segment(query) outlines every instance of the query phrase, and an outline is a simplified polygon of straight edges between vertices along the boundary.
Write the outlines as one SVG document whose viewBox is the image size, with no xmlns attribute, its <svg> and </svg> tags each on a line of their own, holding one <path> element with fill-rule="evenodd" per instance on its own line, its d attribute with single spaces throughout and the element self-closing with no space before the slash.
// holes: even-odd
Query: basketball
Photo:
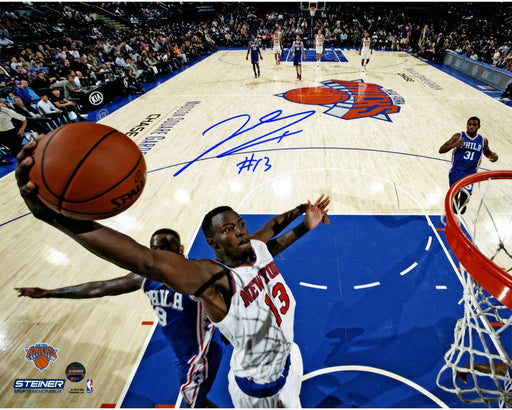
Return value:
<svg viewBox="0 0 512 410">
<path fill-rule="evenodd" d="M 29 174 L 30 180 L 38 186 L 37 194 L 41 201 L 51 209 L 61 214 L 75 219 L 88 220 L 104 219 L 119 214 L 131 206 L 140 196 L 144 188 L 146 177 L 146 166 L 144 158 L 138 147 L 129 137 L 112 127 L 89 122 L 66 124 L 41 137 L 33 154 L 34 164 Z"/>
<path fill-rule="evenodd" d="M 34 359 L 34 363 L 37 368 L 41 370 L 45 369 L 48 365 L 49 361 L 47 357 L 42 355 L 41 355 L 39 356 L 38 356 Z"/>
</svg>

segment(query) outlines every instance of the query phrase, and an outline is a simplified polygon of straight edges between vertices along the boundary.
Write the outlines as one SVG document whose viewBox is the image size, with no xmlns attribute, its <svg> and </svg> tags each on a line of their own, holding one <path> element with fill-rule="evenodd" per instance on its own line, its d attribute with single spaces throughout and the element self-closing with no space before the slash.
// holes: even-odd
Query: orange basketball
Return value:
<svg viewBox="0 0 512 410">
<path fill-rule="evenodd" d="M 42 370 L 48 366 L 49 361 L 47 357 L 40 355 L 42 356 L 38 356 L 34 359 L 34 363 L 37 368 Z"/>
<path fill-rule="evenodd" d="M 142 154 L 135 143 L 127 136 L 113 128 L 99 124 L 87 122 L 80 122 L 63 125 L 40 138 L 33 155 L 35 161 L 28 177 L 38 186 L 38 197 L 52 210 L 75 219 L 90 220 L 107 218 L 119 214 L 131 206 L 141 194 L 146 181 L 146 165 Z"/>
</svg>

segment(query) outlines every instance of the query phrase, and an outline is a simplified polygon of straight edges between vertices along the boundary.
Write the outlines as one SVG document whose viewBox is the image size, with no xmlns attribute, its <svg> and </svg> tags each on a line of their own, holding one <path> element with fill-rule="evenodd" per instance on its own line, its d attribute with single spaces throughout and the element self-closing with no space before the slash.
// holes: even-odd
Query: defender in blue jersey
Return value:
<svg viewBox="0 0 512 410">
<path fill-rule="evenodd" d="M 247 61 L 250 53 L 251 57 L 251 61 L 255 77 L 259 77 L 260 75 L 259 58 L 263 59 L 262 55 L 261 54 L 258 40 L 256 39 L 254 35 L 252 35 L 251 40 L 248 45 L 247 56 L 246 54 L 246 59 Z"/>
<path fill-rule="evenodd" d="M 79 285 L 49 290 L 38 288 L 16 288 L 20 296 L 28 296 L 32 298 L 68 298 L 81 299 L 123 294 L 142 289 L 148 298 L 156 314 L 164 335 L 175 354 L 175 363 L 177 367 L 181 385 L 180 390 L 187 407 L 218 407 L 206 398 L 212 386 L 219 367 L 222 355 L 222 341 L 219 333 L 204 312 L 200 301 L 192 296 L 182 294 L 174 291 L 162 284 L 142 277 L 134 273 L 130 273 L 125 276 L 109 280 L 84 283 Z M 183 255 L 184 249 L 181 244 L 179 234 L 171 229 L 160 229 L 153 233 L 151 240 L 151 248 L 168 251 Z"/>
<path fill-rule="evenodd" d="M 498 155 L 494 152 L 490 150 L 488 140 L 476 132 L 480 127 L 480 119 L 477 117 L 470 117 L 467 122 L 467 130 L 455 134 L 439 148 L 439 153 L 445 153 L 453 149 L 452 156 L 452 165 L 449 172 L 449 185 L 451 186 L 456 182 L 466 176 L 476 173 L 480 164 L 483 154 L 492 162 L 498 161 Z M 455 198 L 456 202 L 454 206 L 454 211 L 464 213 L 472 191 L 472 186 L 468 186 L 460 190 Z"/>
<path fill-rule="evenodd" d="M 303 43 L 300 38 L 300 35 L 297 34 L 296 39 L 292 44 L 293 65 L 294 65 L 296 69 L 297 79 L 301 80 L 302 72 L 302 68 L 301 63 L 305 55 L 304 47 Z"/>
</svg>

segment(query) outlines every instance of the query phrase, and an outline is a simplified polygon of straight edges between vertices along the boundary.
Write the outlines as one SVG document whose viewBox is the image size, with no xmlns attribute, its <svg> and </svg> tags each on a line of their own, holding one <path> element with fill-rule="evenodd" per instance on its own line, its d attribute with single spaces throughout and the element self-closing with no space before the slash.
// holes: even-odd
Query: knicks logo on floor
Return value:
<svg viewBox="0 0 512 410">
<path fill-rule="evenodd" d="M 36 344 L 24 349 L 26 353 L 25 358 L 28 361 L 32 361 L 34 364 L 41 372 L 48 366 L 51 361 L 55 361 L 57 358 L 57 353 L 59 350 L 50 345 L 43 343 L 38 343 Z"/>
<path fill-rule="evenodd" d="M 327 110 L 323 113 L 347 120 L 365 118 L 373 118 L 386 121 L 391 122 L 389 115 L 400 112 L 400 105 L 405 103 L 405 99 L 393 90 L 385 89 L 380 85 L 358 81 L 329 80 L 321 82 L 325 86 L 317 87 L 308 87 L 295 89 L 276 95 L 284 98 L 289 101 L 302 104 L 326 106 Z"/>
</svg>

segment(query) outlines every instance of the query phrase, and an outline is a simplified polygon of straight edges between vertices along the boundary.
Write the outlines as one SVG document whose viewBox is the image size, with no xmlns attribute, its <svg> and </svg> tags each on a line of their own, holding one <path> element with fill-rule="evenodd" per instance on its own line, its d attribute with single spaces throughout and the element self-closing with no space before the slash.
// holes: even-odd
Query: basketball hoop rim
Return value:
<svg viewBox="0 0 512 410">
<path fill-rule="evenodd" d="M 463 232 L 456 219 L 453 210 L 453 199 L 460 189 L 465 186 L 491 179 L 512 179 L 512 170 L 500 170 L 496 171 L 490 171 L 478 172 L 461 179 L 451 186 L 445 197 L 446 231 L 446 238 L 453 252 L 459 261 L 473 278 L 494 297 L 510 309 L 512 309 L 512 278 L 502 269 L 495 264 L 480 251 L 469 239 Z"/>
</svg>

